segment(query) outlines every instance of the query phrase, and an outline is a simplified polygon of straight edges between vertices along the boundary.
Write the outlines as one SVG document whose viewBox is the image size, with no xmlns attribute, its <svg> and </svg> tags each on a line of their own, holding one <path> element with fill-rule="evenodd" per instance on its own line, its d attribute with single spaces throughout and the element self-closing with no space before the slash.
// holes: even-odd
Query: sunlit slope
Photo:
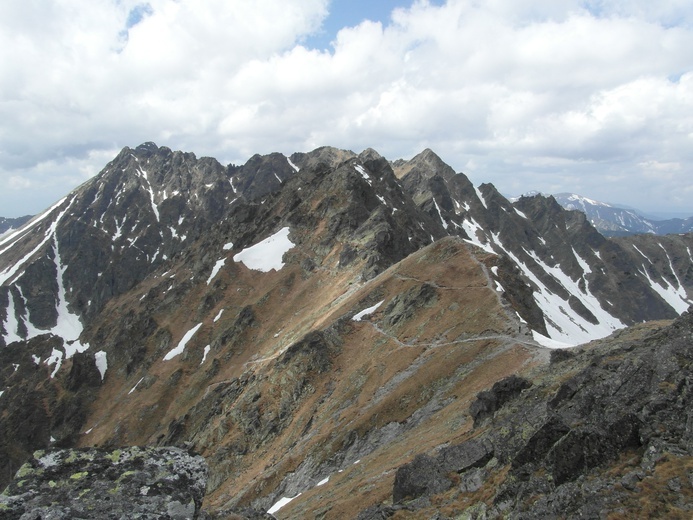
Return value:
<svg viewBox="0 0 693 520">
<path fill-rule="evenodd" d="M 332 272 L 329 269 L 306 273 L 289 251 L 285 267 L 265 273 L 231 261 L 219 270 L 210 286 L 200 284 L 200 290 L 216 294 L 200 321 L 201 324 L 177 356 L 167 360 L 166 353 L 171 351 L 156 344 L 163 337 L 163 332 L 151 333 L 142 367 L 113 368 L 94 407 L 82 443 L 186 443 L 207 457 L 212 468 L 208 499 L 209 508 L 250 504 L 270 508 L 273 499 L 307 491 L 319 480 L 357 470 L 375 477 L 385 459 L 392 470 L 401 457 L 415 446 L 433 446 L 463 433 L 468 426 L 465 414 L 470 398 L 491 382 L 518 369 L 543 351 L 533 344 L 527 330 L 506 303 L 505 306 L 487 273 L 496 258 L 452 238 L 437 242 L 408 257 L 368 282 L 362 282 L 358 263 L 352 269 Z M 160 328 L 177 339 L 199 325 L 183 301 L 177 314 L 157 322 Z M 206 301 L 206 295 L 192 291 L 191 301 Z M 140 305 L 138 297 L 123 305 Z M 365 308 L 373 313 L 359 316 Z"/>
</svg>

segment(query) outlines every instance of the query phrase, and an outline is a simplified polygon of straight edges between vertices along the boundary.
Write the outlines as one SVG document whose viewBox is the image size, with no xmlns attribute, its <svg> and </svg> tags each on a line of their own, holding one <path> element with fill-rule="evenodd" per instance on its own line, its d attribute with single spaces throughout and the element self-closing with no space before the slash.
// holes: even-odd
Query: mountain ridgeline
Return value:
<svg viewBox="0 0 693 520">
<path fill-rule="evenodd" d="M 621 207 L 597 201 L 571 193 L 560 193 L 553 196 L 567 210 L 579 210 L 585 213 L 589 221 L 605 236 L 623 236 L 646 233 L 663 235 L 677 233 L 689 233 L 693 231 L 693 217 L 684 218 L 656 219 L 643 216 L 639 211 Z"/>
<path fill-rule="evenodd" d="M 203 514 L 260 518 L 269 510 L 278 518 L 382 518 L 395 513 L 415 515 L 442 492 L 448 508 L 462 507 L 450 490 L 465 484 L 465 507 L 500 515 L 519 497 L 556 493 L 600 464 L 591 462 L 557 469 L 545 451 L 568 435 L 588 435 L 567 411 L 557 420 L 536 409 L 512 447 L 500 453 L 501 438 L 490 432 L 495 420 L 507 427 L 501 408 L 523 392 L 544 399 L 567 378 L 578 377 L 575 388 L 583 388 L 579 363 L 611 363 L 607 350 L 574 355 L 545 348 L 580 345 L 616 333 L 649 346 L 642 336 L 666 329 L 667 323 L 644 327 L 641 322 L 674 319 L 687 312 L 693 293 L 693 234 L 604 238 L 581 212 L 564 210 L 552 197 L 522 197 L 512 203 L 488 183 L 477 187 L 428 149 L 408 161 L 389 161 L 370 148 L 359 154 L 326 146 L 308 153 L 257 155 L 240 167 L 147 143 L 123 150 L 97 175 L 40 215 L 0 239 L 0 484 L 5 486 L 34 450 L 55 447 L 181 446 L 204 456 L 210 468 Z M 604 441 L 611 461 L 630 450 L 646 450 L 655 434 L 626 442 Z M 450 462 L 440 447 L 465 445 L 476 435 L 486 439 L 464 456 L 474 463 Z M 502 497 L 488 491 L 519 468 L 523 484 L 501 486 Z M 543 489 L 533 475 L 543 470 L 559 476 Z M 529 447 L 522 442 L 538 432 L 548 435 Z M 629 432 L 642 430 L 639 422 L 622 426 Z M 672 353 L 672 367 L 687 357 Z"/>
<path fill-rule="evenodd" d="M 0 236 L 6 232 L 10 232 L 18 228 L 24 224 L 33 217 L 29 215 L 15 218 L 10 218 L 0 217 Z"/>
</svg>

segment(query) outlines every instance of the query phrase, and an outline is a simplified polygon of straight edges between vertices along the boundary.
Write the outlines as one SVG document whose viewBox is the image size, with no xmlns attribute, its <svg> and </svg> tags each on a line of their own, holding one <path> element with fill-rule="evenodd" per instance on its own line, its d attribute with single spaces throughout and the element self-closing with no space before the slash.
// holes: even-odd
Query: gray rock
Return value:
<svg viewBox="0 0 693 520">
<path fill-rule="evenodd" d="M 144 448 L 133 447 L 109 451 L 93 448 L 37 451 L 31 460 L 19 469 L 14 479 L 0 497 L 0 520 L 125 519 L 152 520 L 156 519 L 177 520 L 197 519 L 205 492 L 207 476 L 207 464 L 201 456 L 194 456 L 179 448 Z"/>
<path fill-rule="evenodd" d="M 414 499 L 423 496 L 427 496 L 442 492 L 448 489 L 452 486 L 452 482 L 446 475 L 438 461 L 434 457 L 422 454 L 415 457 L 414 461 L 399 468 L 396 474 L 393 490 L 393 501 L 398 504 L 406 499 Z"/>
<path fill-rule="evenodd" d="M 533 385 L 530 382 L 518 376 L 512 375 L 494 384 L 490 390 L 479 393 L 476 400 L 471 404 L 470 411 L 476 425 L 486 418 L 491 416 L 506 403 L 512 399 L 520 395 L 523 390 Z"/>
</svg>

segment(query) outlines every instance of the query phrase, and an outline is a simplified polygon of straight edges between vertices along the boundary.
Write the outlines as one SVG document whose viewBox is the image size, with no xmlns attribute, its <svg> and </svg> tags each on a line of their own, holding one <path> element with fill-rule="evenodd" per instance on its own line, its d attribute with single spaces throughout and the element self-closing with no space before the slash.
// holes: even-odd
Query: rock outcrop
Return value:
<svg viewBox="0 0 693 520">
<path fill-rule="evenodd" d="M 72 520 L 76 519 L 163 520 L 187 520 L 199 518 L 207 477 L 207 465 L 202 457 L 194 456 L 179 448 L 142 448 L 133 447 L 107 451 L 94 448 L 84 449 L 42 450 L 35 452 L 32 459 L 19 469 L 14 479 L 0 497 L 0 520 Z"/>
<path fill-rule="evenodd" d="M 391 505 L 375 506 L 361 512 L 360 519 L 376 519 L 400 510 L 401 518 L 428 518 L 433 510 L 440 512 L 436 518 L 460 518 L 440 511 L 458 511 L 465 518 L 498 518 L 531 519 L 567 517 L 582 518 L 628 517 L 688 518 L 693 512 L 693 425 L 693 314 L 690 310 L 669 326 L 643 334 L 628 331 L 571 351 L 557 351 L 550 364 L 530 373 L 526 380 L 512 376 L 481 393 L 469 409 L 477 425 L 466 442 L 442 448 L 435 454 L 420 454 L 396 471 Z"/>
</svg>

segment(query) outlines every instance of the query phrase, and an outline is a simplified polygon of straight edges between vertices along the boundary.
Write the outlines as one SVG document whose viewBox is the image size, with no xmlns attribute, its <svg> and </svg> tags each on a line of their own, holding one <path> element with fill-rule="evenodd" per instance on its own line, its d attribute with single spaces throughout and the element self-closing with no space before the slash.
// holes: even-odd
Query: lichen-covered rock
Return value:
<svg viewBox="0 0 693 520">
<path fill-rule="evenodd" d="M 14 479 L 0 497 L 0 520 L 21 520 L 104 519 L 181 520 L 198 518 L 206 487 L 207 465 L 202 457 L 190 455 L 187 451 L 175 447 L 155 448 L 131 447 L 110 451 L 93 448 L 37 451 L 31 460 L 19 469 Z"/>
</svg>

